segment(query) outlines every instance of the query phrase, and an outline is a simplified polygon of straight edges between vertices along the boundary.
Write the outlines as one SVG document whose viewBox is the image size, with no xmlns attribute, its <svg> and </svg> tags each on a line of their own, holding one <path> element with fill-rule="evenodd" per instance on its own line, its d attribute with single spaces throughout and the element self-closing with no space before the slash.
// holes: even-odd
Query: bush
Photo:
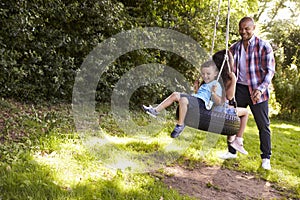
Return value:
<svg viewBox="0 0 300 200">
<path fill-rule="evenodd" d="M 0 34 L 0 49 L 1 53 L 0 66 L 0 83 L 2 87 L 0 88 L 1 96 L 8 97 L 18 97 L 22 100 L 31 100 L 42 99 L 46 100 L 58 98 L 70 100 L 71 98 L 75 75 L 84 58 L 93 48 L 96 45 L 104 39 L 124 29 L 126 24 L 130 24 L 125 13 L 122 5 L 109 0 L 105 1 L 92 0 L 86 1 L 56 1 L 48 0 L 44 1 L 36 0 L 30 1 L 22 0 L 2 1 L 0 12 L 0 23 L 1 27 Z"/>
<path fill-rule="evenodd" d="M 66 100 L 70 102 L 72 98 L 72 93 L 75 77 L 84 59 L 95 46 L 104 40 L 122 31 L 138 27 L 159 27 L 176 30 L 193 38 L 208 52 L 211 48 L 212 32 L 215 20 L 217 4 L 211 5 L 211 1 L 203 1 L 193 0 L 184 2 L 180 0 L 168 0 L 163 3 L 159 1 L 141 0 L 136 1 L 126 0 L 67 0 L 63 1 L 55 0 L 34 0 L 30 1 L 24 0 L 1 1 L 0 8 L 0 86 L 0 93 L 2 97 L 16 98 L 23 101 L 52 100 Z M 98 101 L 110 101 L 110 97 L 116 83 L 122 75 L 133 67 L 147 63 L 161 63 L 173 67 L 192 82 L 198 72 L 195 68 L 191 68 L 188 63 L 177 55 L 157 50 L 143 50 L 141 51 L 131 52 L 117 59 L 99 81 L 96 97 Z M 153 103 L 153 96 L 159 94 L 161 99 L 171 93 L 158 85 L 153 85 L 145 89 L 140 89 L 132 99 L 136 103 L 148 98 Z M 221 14 L 215 44 L 215 51 L 224 48 L 225 39 L 224 35 L 226 24 L 226 14 Z M 232 22 L 236 22 L 245 13 L 240 5 L 233 3 L 236 11 L 231 18 Z M 253 6 L 248 10 L 255 9 L 255 0 Z M 221 10 L 226 11 L 225 3 Z M 231 32 L 237 32 L 233 27 Z M 233 33 L 231 38 L 236 38 Z"/>
<path fill-rule="evenodd" d="M 300 74 L 299 70 L 300 62 L 300 50 L 299 45 L 294 45 L 300 43 L 300 32 L 299 27 L 285 27 L 287 28 L 277 32 L 277 35 L 274 39 L 274 43 L 277 44 L 276 53 L 276 73 L 273 81 L 276 97 L 277 102 L 281 104 L 281 109 L 280 113 L 278 117 L 289 120 L 292 120 L 300 122 L 300 101 L 298 100 L 300 97 Z M 285 38 L 284 42 L 281 38 Z M 274 28 L 278 27 L 277 24 Z"/>
</svg>

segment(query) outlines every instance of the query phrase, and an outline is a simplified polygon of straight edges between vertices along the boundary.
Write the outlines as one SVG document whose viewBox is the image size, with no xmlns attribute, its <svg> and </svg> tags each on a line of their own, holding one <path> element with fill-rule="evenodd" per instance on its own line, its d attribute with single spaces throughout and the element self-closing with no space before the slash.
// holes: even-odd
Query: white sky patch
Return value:
<svg viewBox="0 0 300 200">
<path fill-rule="evenodd" d="M 295 11 L 296 9 L 296 3 L 294 2 L 286 1 L 284 4 L 286 7 L 279 10 L 275 18 L 275 20 L 289 20 L 291 19 L 293 14 L 292 11 L 292 10 Z M 267 9 L 265 9 L 265 12 L 261 15 L 260 20 L 260 21 L 264 23 L 269 21 L 271 19 L 268 17 L 268 13 L 270 12 L 272 8 L 274 8 L 276 2 L 273 1 L 268 3 Z M 295 23 L 296 25 L 300 25 L 300 17 L 297 18 L 299 19 L 295 19 Z M 297 13 L 298 17 L 300 14 L 300 13 Z"/>
</svg>

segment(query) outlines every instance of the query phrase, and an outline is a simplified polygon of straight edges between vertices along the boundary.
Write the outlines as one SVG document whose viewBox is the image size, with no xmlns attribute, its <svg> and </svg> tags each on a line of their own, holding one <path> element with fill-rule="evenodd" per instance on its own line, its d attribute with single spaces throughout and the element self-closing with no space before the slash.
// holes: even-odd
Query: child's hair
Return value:
<svg viewBox="0 0 300 200">
<path fill-rule="evenodd" d="M 234 71 L 233 70 L 233 57 L 230 51 L 228 51 L 228 59 L 229 63 L 226 62 L 228 61 L 225 61 L 222 71 L 221 72 L 221 77 L 224 84 L 226 85 L 227 81 L 230 80 L 230 76 L 229 75 L 230 71 Z M 215 64 L 219 71 L 221 69 L 224 59 L 226 51 L 227 50 L 223 50 L 216 52 L 212 57 L 212 58 Z M 228 68 L 228 63 L 230 68 L 230 70 Z"/>
<path fill-rule="evenodd" d="M 222 70 L 221 72 L 222 64 L 223 64 L 226 52 L 226 50 L 221 50 L 217 52 L 212 56 L 212 63 L 213 61 L 218 71 L 220 71 L 219 73 L 221 73 L 219 80 L 218 80 L 221 85 L 222 89 L 222 96 L 225 100 L 226 93 L 225 95 L 225 86 L 229 80 L 231 80 L 230 76 L 230 71 L 234 71 L 233 70 L 233 57 L 230 51 L 228 51 L 228 62 L 229 62 L 228 64 L 226 60 L 225 62 Z M 229 71 L 228 65 L 230 68 L 230 70 Z"/>
<path fill-rule="evenodd" d="M 213 67 L 214 70 L 218 71 L 218 69 L 214 61 L 212 60 L 210 60 L 205 62 L 201 65 L 201 69 L 204 68 Z"/>
<path fill-rule="evenodd" d="M 213 67 L 214 70 L 218 71 L 218 68 L 213 60 L 210 60 L 205 62 L 201 65 L 201 69 L 206 68 Z M 205 83 L 203 80 L 200 84 L 201 85 Z"/>
</svg>

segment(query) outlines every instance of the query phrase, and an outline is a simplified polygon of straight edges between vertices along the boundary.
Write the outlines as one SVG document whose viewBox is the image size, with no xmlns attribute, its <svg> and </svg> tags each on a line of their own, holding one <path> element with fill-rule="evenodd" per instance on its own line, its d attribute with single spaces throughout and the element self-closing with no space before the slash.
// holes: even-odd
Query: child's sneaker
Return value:
<svg viewBox="0 0 300 200">
<path fill-rule="evenodd" d="M 218 157 L 225 160 L 229 159 L 233 159 L 237 158 L 237 153 L 234 154 L 230 152 L 228 152 L 226 153 L 221 155 Z"/>
<path fill-rule="evenodd" d="M 249 153 L 244 149 L 243 145 L 243 142 L 242 141 L 238 141 L 238 138 L 237 138 L 231 143 L 230 144 L 231 146 L 238 151 L 243 154 L 247 155 Z"/>
<path fill-rule="evenodd" d="M 177 123 L 174 129 L 171 134 L 171 137 L 174 138 L 178 137 L 184 129 L 185 127 L 185 125 L 179 125 Z"/>
<path fill-rule="evenodd" d="M 148 114 L 153 117 L 156 118 L 158 114 L 158 113 L 151 105 L 148 107 L 144 105 L 142 105 L 143 110 Z"/>
</svg>

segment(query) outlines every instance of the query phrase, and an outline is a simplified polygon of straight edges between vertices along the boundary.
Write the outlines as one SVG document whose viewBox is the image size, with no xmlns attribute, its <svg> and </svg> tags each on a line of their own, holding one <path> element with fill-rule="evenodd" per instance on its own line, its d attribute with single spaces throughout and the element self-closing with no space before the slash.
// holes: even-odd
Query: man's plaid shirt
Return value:
<svg viewBox="0 0 300 200">
<path fill-rule="evenodd" d="M 269 94 L 268 87 L 274 75 L 275 71 L 275 61 L 273 51 L 271 45 L 267 42 L 261 39 L 254 35 L 253 35 L 249 42 L 248 47 L 246 51 L 246 63 L 240 63 L 241 54 L 242 40 L 235 43 L 230 47 L 230 50 L 233 55 L 234 59 L 234 71 L 237 77 L 238 76 L 240 67 L 246 67 L 247 78 L 249 89 L 250 95 L 254 89 L 259 89 L 262 93 L 262 98 L 258 101 L 252 103 L 254 104 L 259 103 L 265 101 L 269 99 Z"/>
</svg>

